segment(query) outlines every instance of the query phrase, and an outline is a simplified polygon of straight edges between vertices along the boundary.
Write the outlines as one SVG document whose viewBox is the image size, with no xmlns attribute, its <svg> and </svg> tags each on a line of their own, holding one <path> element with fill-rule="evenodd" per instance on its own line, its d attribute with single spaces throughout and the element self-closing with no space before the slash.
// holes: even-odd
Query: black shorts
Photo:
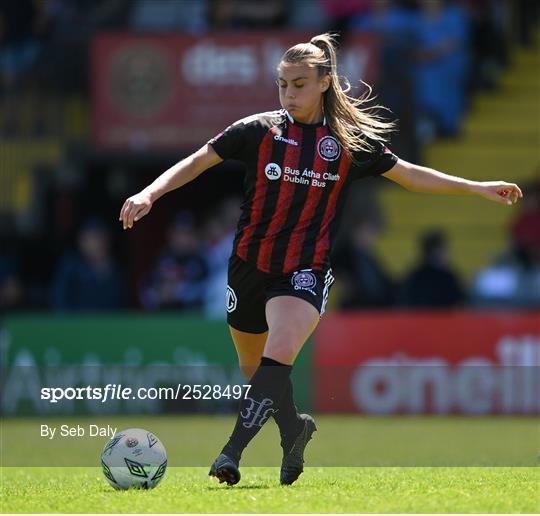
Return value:
<svg viewBox="0 0 540 516">
<path fill-rule="evenodd" d="M 268 330 L 265 312 L 265 307 L 268 300 L 278 296 L 291 296 L 303 299 L 313 305 L 322 316 L 325 310 L 330 287 L 334 280 L 330 268 L 326 271 L 317 271 L 310 269 L 302 269 L 285 275 L 266 273 L 259 270 L 254 266 L 233 255 L 229 261 L 227 295 L 227 323 L 239 331 L 254 333 L 263 333 Z"/>
</svg>

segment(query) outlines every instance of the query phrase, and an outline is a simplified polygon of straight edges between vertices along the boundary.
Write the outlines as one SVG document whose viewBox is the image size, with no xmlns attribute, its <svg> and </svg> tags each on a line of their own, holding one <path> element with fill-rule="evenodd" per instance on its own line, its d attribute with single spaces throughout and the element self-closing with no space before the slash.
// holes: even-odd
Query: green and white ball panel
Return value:
<svg viewBox="0 0 540 516">
<path fill-rule="evenodd" d="M 159 439 L 152 433 L 142 429 L 133 428 L 118 432 L 107 442 L 101 454 L 101 463 L 106 480 L 116 489 L 124 489 L 137 488 L 150 489 L 155 487 L 161 480 L 165 473 L 167 465 L 167 458 L 165 448 Z"/>
</svg>

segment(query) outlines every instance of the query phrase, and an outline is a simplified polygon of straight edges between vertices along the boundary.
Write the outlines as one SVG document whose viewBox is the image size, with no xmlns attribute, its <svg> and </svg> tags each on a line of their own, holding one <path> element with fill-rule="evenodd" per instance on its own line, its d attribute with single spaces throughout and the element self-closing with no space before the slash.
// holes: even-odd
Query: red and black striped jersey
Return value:
<svg viewBox="0 0 540 516">
<path fill-rule="evenodd" d="M 386 172 L 396 163 L 397 157 L 380 142 L 366 137 L 374 150 L 370 152 L 358 152 L 349 157 L 324 121 L 318 124 L 309 125 L 296 122 L 285 109 L 253 115 L 238 121 L 208 142 L 222 159 L 235 159 L 244 162 L 247 170 L 244 181 L 245 198 L 235 237 L 233 252 L 243 260 L 253 264 L 261 271 L 284 274 L 304 268 L 322 270 L 329 267 L 329 253 L 338 227 L 344 196 L 353 180 Z"/>
</svg>

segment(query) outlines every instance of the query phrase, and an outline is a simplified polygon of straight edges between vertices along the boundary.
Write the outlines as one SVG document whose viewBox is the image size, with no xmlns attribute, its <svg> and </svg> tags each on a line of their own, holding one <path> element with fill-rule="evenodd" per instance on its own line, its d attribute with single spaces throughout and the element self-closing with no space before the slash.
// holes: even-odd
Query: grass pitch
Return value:
<svg viewBox="0 0 540 516">
<path fill-rule="evenodd" d="M 109 487 L 98 468 L 4 468 L 2 484 L 2 512 L 25 513 L 226 513 L 355 513 L 359 512 L 378 513 L 408 512 L 413 513 L 536 513 L 540 506 L 538 468 L 340 468 L 308 468 L 294 486 L 279 486 L 278 468 L 242 468 L 243 478 L 237 486 L 227 487 L 207 476 L 207 468 L 171 468 L 160 485 L 152 491 L 136 491 L 118 492 Z"/>
<path fill-rule="evenodd" d="M 238 486 L 228 487 L 207 476 L 209 466 L 235 423 L 232 416 L 155 416 L 23 418 L 1 421 L 1 456 L 0 509 L 2 513 L 392 513 L 538 513 L 540 508 L 540 473 L 537 467 L 539 424 L 535 418 L 456 418 L 418 417 L 375 418 L 328 416 L 316 416 L 318 429 L 306 452 L 306 471 L 293 486 L 280 486 L 279 479 L 280 450 L 275 424 L 267 424 L 245 452 L 241 465 L 242 479 Z M 100 452 L 107 438 L 68 438 L 48 440 L 40 437 L 40 424 L 110 424 L 120 428 L 141 427 L 155 432 L 166 445 L 170 465 L 162 482 L 152 491 L 115 491 L 109 486 L 98 467 Z"/>
</svg>

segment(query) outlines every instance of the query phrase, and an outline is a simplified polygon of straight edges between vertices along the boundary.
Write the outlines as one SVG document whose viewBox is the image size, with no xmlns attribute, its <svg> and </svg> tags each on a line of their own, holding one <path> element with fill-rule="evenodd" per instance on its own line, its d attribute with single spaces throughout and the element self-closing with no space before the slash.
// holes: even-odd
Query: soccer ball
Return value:
<svg viewBox="0 0 540 516">
<path fill-rule="evenodd" d="M 167 458 L 165 448 L 159 439 L 152 433 L 142 429 L 133 428 L 118 432 L 108 441 L 101 454 L 101 463 L 105 477 L 112 486 L 116 489 L 126 490 L 132 488 L 152 489 L 160 482 L 165 473 L 167 465 Z"/>
</svg>

